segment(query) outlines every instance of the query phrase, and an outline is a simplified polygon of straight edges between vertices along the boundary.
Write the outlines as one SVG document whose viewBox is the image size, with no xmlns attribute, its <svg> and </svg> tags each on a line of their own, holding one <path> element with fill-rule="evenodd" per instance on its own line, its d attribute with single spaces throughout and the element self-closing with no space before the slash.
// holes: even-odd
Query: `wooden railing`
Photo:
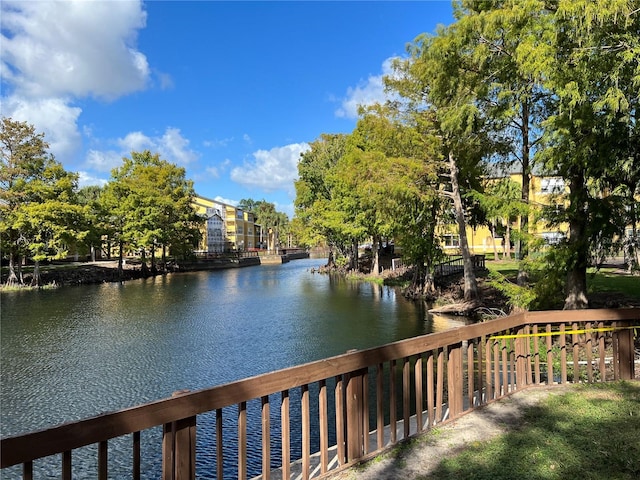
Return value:
<svg viewBox="0 0 640 480">
<path fill-rule="evenodd" d="M 277 478 L 317 478 L 376 454 L 403 439 L 459 417 L 462 413 L 532 385 L 634 379 L 634 342 L 638 342 L 639 309 L 529 312 L 405 340 L 366 350 L 357 351 L 199 391 L 176 393 L 173 397 L 37 432 L 1 439 L 1 468 L 22 464 L 22 477 L 32 479 L 43 456 L 60 455 L 59 469 L 63 479 L 72 478 L 72 471 L 82 471 L 86 476 L 106 479 L 110 475 L 109 446 L 119 437 L 126 436 L 130 478 L 145 478 L 145 468 L 162 469 L 162 479 L 193 479 L 196 475 L 211 478 L 271 478 L 273 469 L 278 469 Z M 161 427 L 162 457 L 151 467 L 141 453 L 141 435 L 155 427 Z M 93 444 L 93 460 L 73 463 L 74 450 Z"/>
<path fill-rule="evenodd" d="M 462 256 L 457 256 L 455 257 L 450 257 L 449 260 L 438 263 L 434 268 L 435 277 L 445 277 L 459 273 L 464 272 L 464 262 Z M 471 258 L 474 269 L 485 269 L 485 255 L 472 255 Z"/>
</svg>

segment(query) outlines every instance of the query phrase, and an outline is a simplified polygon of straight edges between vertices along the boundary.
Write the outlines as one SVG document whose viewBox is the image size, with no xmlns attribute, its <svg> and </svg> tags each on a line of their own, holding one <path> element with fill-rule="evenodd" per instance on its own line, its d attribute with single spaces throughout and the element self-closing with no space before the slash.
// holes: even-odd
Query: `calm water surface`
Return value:
<svg viewBox="0 0 640 480">
<path fill-rule="evenodd" d="M 60 288 L 56 290 L 3 293 L 1 299 L 1 369 L 0 424 L 2 436 L 21 433 L 169 396 L 176 390 L 203 388 L 342 353 L 353 348 L 362 349 L 450 327 L 446 320 L 433 319 L 420 303 L 407 301 L 392 288 L 310 273 L 326 261 L 310 259 L 293 261 L 283 265 L 177 274 L 117 284 Z"/>
</svg>

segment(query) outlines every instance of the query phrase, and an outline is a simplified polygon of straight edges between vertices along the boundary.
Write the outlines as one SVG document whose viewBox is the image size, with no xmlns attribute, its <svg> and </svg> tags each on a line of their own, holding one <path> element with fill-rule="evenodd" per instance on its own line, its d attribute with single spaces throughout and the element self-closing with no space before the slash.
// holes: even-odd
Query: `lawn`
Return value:
<svg viewBox="0 0 640 480">
<path fill-rule="evenodd" d="M 640 276 L 636 276 L 630 275 L 619 269 L 611 268 L 603 268 L 597 271 L 594 269 L 589 269 L 587 275 L 587 283 L 589 293 L 594 293 L 603 292 L 624 294 L 624 295 L 640 301 Z M 519 264 L 515 261 L 486 261 L 486 267 L 491 271 L 496 271 L 510 279 L 516 279 Z"/>
<path fill-rule="evenodd" d="M 487 479 L 496 480 L 519 479 L 608 479 L 630 480 L 640 478 L 640 382 L 617 382 L 604 384 L 583 384 L 566 394 L 550 396 L 538 405 L 528 409 L 522 426 L 494 440 L 472 444 L 457 455 L 443 460 L 434 472 L 422 479 Z"/>
</svg>

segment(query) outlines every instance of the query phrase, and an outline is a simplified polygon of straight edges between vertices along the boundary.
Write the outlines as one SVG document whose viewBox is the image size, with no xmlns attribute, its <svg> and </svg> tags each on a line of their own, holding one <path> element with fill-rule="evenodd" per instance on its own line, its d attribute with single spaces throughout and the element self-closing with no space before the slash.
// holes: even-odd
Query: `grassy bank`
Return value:
<svg viewBox="0 0 640 480">
<path fill-rule="evenodd" d="M 499 480 L 515 479 L 640 479 L 640 382 L 619 382 L 605 384 L 578 385 L 572 392 L 547 398 L 538 405 L 527 410 L 521 427 L 492 441 L 473 444 L 454 457 L 445 458 L 432 474 L 419 478 L 428 479 L 486 479 Z"/>
</svg>

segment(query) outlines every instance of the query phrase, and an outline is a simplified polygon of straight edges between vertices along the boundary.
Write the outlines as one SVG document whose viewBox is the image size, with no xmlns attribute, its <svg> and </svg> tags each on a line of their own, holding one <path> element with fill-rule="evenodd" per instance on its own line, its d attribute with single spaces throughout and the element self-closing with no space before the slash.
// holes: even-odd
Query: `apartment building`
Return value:
<svg viewBox="0 0 640 480">
<path fill-rule="evenodd" d="M 533 175 L 530 181 L 529 203 L 533 208 L 529 218 L 529 233 L 535 237 L 542 239 L 546 244 L 555 244 L 567 235 L 569 225 L 561 225 L 551 228 L 540 214 L 543 208 L 554 206 L 559 209 L 565 208 L 561 195 L 568 190 L 562 177 L 554 176 Z M 507 247 L 513 254 L 515 245 L 504 245 L 508 238 L 511 244 L 515 243 L 509 232 L 520 228 L 520 217 L 514 217 L 509 219 L 504 218 L 488 219 L 496 224 L 497 228 L 493 229 L 486 225 L 481 225 L 474 227 L 468 225 L 466 230 L 467 238 L 471 252 L 476 254 L 493 253 L 496 249 L 501 255 Z M 443 227 L 440 235 L 444 252 L 452 252 L 459 250 L 460 240 L 456 225 L 451 224 Z M 491 181 L 499 181 L 507 177 L 521 188 L 522 184 L 522 175 L 517 173 L 509 173 L 488 180 Z"/>
<path fill-rule="evenodd" d="M 255 217 L 252 212 L 248 212 L 234 206 L 200 196 L 195 196 L 194 205 L 198 214 L 207 219 L 203 231 L 202 239 L 197 252 L 203 254 L 214 254 L 232 251 L 246 251 L 260 248 L 260 226 L 255 223 Z"/>
</svg>

